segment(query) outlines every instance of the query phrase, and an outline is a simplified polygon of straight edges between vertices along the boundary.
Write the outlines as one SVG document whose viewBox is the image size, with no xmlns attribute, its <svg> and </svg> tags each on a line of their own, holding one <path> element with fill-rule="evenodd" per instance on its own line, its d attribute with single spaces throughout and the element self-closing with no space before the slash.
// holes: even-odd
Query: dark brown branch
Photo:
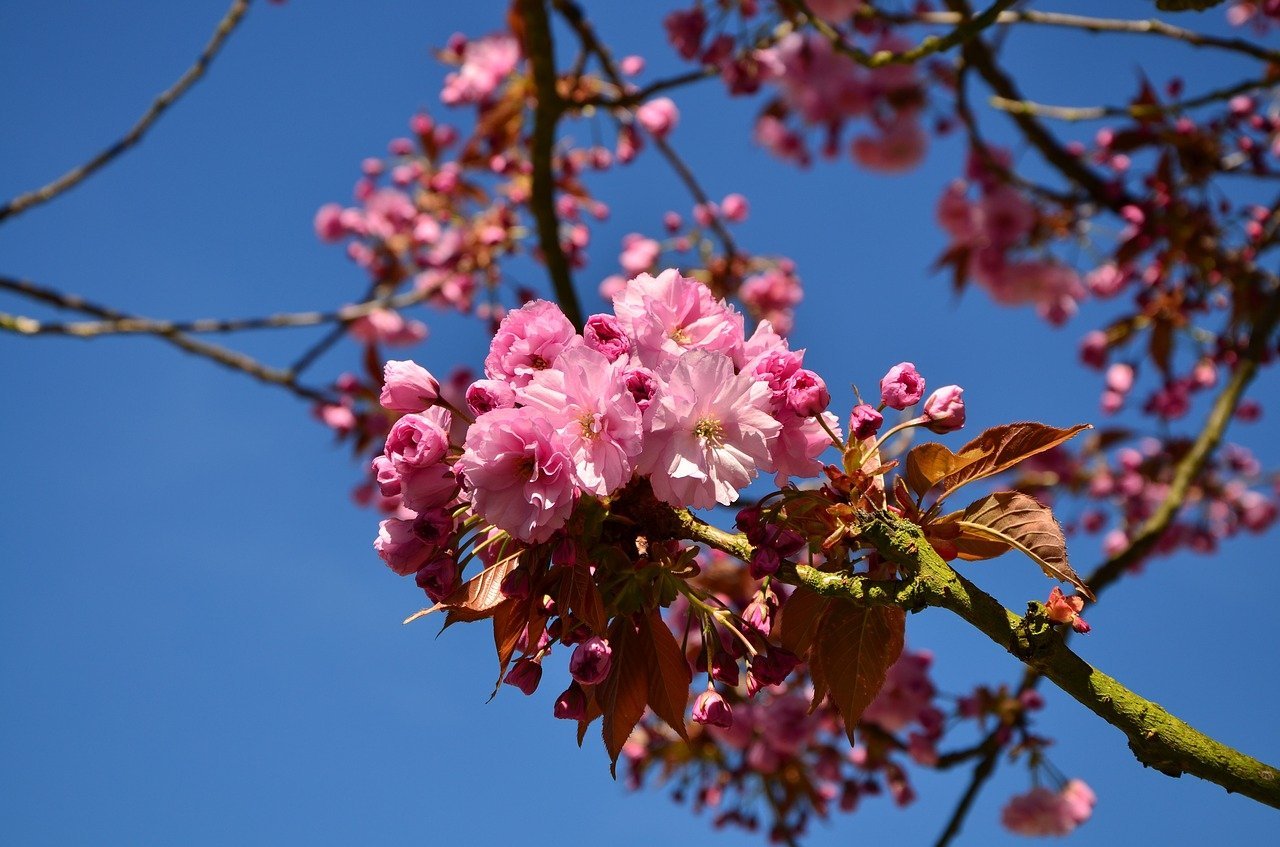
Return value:
<svg viewBox="0 0 1280 847">
<path fill-rule="evenodd" d="M 138 143 L 159 118 L 200 79 L 248 11 L 249 0 L 235 0 L 216 27 L 210 40 L 195 62 L 174 84 L 159 95 L 141 117 L 125 135 L 85 163 L 74 168 L 43 187 L 20 195 L 0 206 L 0 222 L 54 198 L 78 184 Z"/>
<path fill-rule="evenodd" d="M 518 6 L 523 17 L 525 42 L 524 49 L 530 65 L 535 91 L 534 129 L 530 141 L 530 155 L 532 166 L 532 181 L 530 203 L 536 222 L 541 249 L 558 303 L 569 320 L 581 331 L 583 316 L 574 287 L 569 263 L 560 241 L 559 220 L 555 207 L 555 180 L 553 162 L 556 127 L 565 105 L 557 92 L 554 46 L 550 23 L 543 0 L 519 0 Z"/>
</svg>

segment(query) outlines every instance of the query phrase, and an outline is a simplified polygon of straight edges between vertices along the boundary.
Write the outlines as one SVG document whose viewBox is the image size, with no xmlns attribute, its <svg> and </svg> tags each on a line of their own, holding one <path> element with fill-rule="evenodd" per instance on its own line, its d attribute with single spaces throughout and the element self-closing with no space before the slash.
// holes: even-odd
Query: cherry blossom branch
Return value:
<svg viewBox="0 0 1280 847">
<path fill-rule="evenodd" d="M 803 0 L 781 0 L 782 4 L 804 15 L 810 25 L 828 39 L 836 50 L 864 67 L 875 68 L 893 64 L 911 64 L 929 56 L 943 52 L 964 43 L 995 23 L 1001 12 L 1015 4 L 1016 0 L 996 0 L 992 5 L 976 16 L 958 16 L 956 26 L 943 36 L 927 36 L 915 47 L 899 52 L 884 50 L 869 53 L 847 42 L 843 34 L 824 19 L 814 14 Z"/>
<path fill-rule="evenodd" d="M 148 109 L 124 136 L 86 162 L 74 168 L 41 188 L 19 195 L 0 206 L 0 222 L 54 198 L 78 184 L 138 143 L 159 118 L 200 79 L 248 11 L 249 0 L 235 0 L 216 27 L 211 38 L 195 62 L 173 85 L 157 96 Z"/>
<path fill-rule="evenodd" d="M 607 108 L 617 108 L 630 109 L 640 105 L 657 94 L 718 76 L 721 70 L 715 65 L 706 65 L 699 69 L 655 81 L 633 91 L 620 90 L 619 94 L 611 98 L 601 95 L 579 98 L 574 101 L 574 107 L 590 105 Z"/>
<path fill-rule="evenodd" d="M 1181 41 L 1194 47 L 1209 47 L 1239 53 L 1268 62 L 1280 62 L 1280 51 L 1270 50 L 1246 39 L 1220 37 L 1197 32 L 1156 19 L 1110 19 L 1064 13 L 1023 10 L 1000 11 L 993 23 L 997 25 L 1028 24 L 1080 29 L 1093 34 L 1112 33 L 1159 36 Z M 966 18 L 959 12 L 922 12 L 914 14 L 889 14 L 869 9 L 866 16 L 901 24 L 919 23 L 923 24 L 956 25 Z"/>
<path fill-rule="evenodd" d="M 524 26 L 524 49 L 530 65 L 535 91 L 534 129 L 530 141 L 532 180 L 530 203 L 536 221 L 540 246 L 558 303 L 570 322 L 581 331 L 583 316 L 574 286 L 569 262 L 560 241 L 559 220 L 555 207 L 555 180 L 553 162 L 556 127 L 565 105 L 557 92 L 554 43 L 544 0 L 519 0 L 517 7 L 522 14 Z"/>
<path fill-rule="evenodd" d="M 1270 806 L 1280 809 L 1280 771 L 1210 738 L 1092 666 L 1068 648 L 1039 603 L 1030 603 L 1027 616 L 1018 616 L 956 572 L 935 552 L 919 527 L 890 513 L 863 514 L 859 535 L 887 559 L 912 576 L 904 580 L 872 580 L 864 576 L 823 572 L 804 566 L 780 569 L 778 578 L 813 591 L 863 605 L 898 605 L 912 612 L 933 605 L 956 614 L 1124 734 L 1137 760 L 1170 776 L 1191 774 Z M 685 511 L 674 518 L 684 538 L 707 544 L 730 554 L 751 553 L 746 537 L 709 527 Z"/>
<path fill-rule="evenodd" d="M 575 30 L 585 49 L 596 55 L 607 78 L 620 91 L 625 91 L 626 84 L 608 48 L 600 40 L 579 6 L 571 0 L 553 0 L 553 5 L 571 27 Z M 712 202 L 691 170 L 666 139 L 655 135 L 650 135 L 655 147 L 674 171 L 698 204 L 706 206 Z M 738 252 L 735 240 L 718 217 L 711 217 L 709 226 L 721 242 L 727 260 L 731 261 Z"/>
<path fill-rule="evenodd" d="M 1280 319 L 1280 291 L 1272 290 L 1265 310 L 1252 327 L 1248 345 L 1221 392 L 1215 400 L 1203 428 L 1190 448 L 1178 463 L 1164 499 L 1123 550 L 1108 559 L 1085 580 L 1096 592 L 1118 579 L 1128 567 L 1142 559 L 1160 540 L 1180 510 L 1193 484 L 1220 443 L 1245 391 L 1256 375 L 1261 363 L 1267 356 L 1271 337 Z"/>
<path fill-rule="evenodd" d="M 401 309 L 418 303 L 430 296 L 428 291 L 413 291 L 404 294 L 369 300 L 336 310 L 283 313 L 259 317 L 220 319 L 210 318 L 182 321 L 129 317 L 111 320 L 64 322 L 44 322 L 28 317 L 0 313 L 0 325 L 7 330 L 26 335 L 64 335 L 85 338 L 107 335 L 132 334 L 160 334 L 178 332 L 197 334 L 233 332 L 273 328 L 305 327 L 336 322 L 343 326 L 381 309 Z M 0 277 L 0 289 L 22 291 L 23 282 Z"/>
<path fill-rule="evenodd" d="M 1027 139 L 1054 168 L 1085 191 L 1095 202 L 1107 208 L 1118 209 L 1132 201 L 1122 189 L 1114 189 L 1078 157 L 1073 155 L 1062 146 L 1048 129 L 1032 115 L 1023 113 L 1009 113 L 1011 117 Z M 997 96 L 1010 101 L 1021 101 L 1025 99 L 1012 80 L 998 66 L 990 49 L 981 38 L 974 38 L 963 44 L 962 55 L 965 64 L 975 69 Z M 947 0 L 947 5 L 962 15 L 969 15 L 970 8 L 966 0 Z"/>
<path fill-rule="evenodd" d="M 326 392 L 299 383 L 294 370 L 282 370 L 265 365 L 241 352 L 197 339 L 175 329 L 154 331 L 154 336 L 184 351 L 210 360 L 226 368 L 244 373 L 262 382 L 278 386 L 303 399 L 321 403 L 334 403 L 334 398 Z M 7 290 L 20 292 L 29 298 L 61 308 L 82 312 L 113 322 L 146 320 L 89 301 L 75 295 L 66 294 L 26 280 L 0 277 L 0 286 Z M 10 322 L 9 316 L 0 314 L 0 329 L 27 335 Z"/>
</svg>

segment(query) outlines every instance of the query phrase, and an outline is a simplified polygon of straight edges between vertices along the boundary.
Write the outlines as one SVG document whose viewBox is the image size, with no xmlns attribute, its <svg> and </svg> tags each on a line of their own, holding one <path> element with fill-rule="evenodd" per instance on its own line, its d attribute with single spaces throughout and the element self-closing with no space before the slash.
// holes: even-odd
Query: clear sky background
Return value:
<svg viewBox="0 0 1280 847">
<path fill-rule="evenodd" d="M 495 670 L 486 627 L 400 626 L 422 595 L 384 567 L 369 548 L 378 518 L 346 497 L 360 469 L 296 399 L 145 338 L 84 341 L 0 337 L 0 844 L 564 843 L 590 837 L 630 846 L 696 839 L 725 846 L 763 841 L 738 832 L 718 833 L 656 790 L 633 795 L 611 781 L 598 738 L 577 750 L 572 726 L 549 715 L 565 671 L 553 662 L 541 691 L 527 699 L 510 687 L 485 706 Z M 429 56 L 454 30 L 478 35 L 501 27 L 501 2 L 318 1 L 256 7 L 205 80 L 136 149 L 75 191 L 0 227 L 0 270 L 151 316 L 187 318 L 322 308 L 359 298 L 363 273 L 311 234 L 313 211 L 327 200 L 347 201 L 361 157 L 381 154 L 419 106 L 437 111 L 442 68 Z M 931 212 L 941 186 L 961 168 L 957 142 L 937 144 L 923 167 L 902 178 L 867 175 L 843 159 L 802 172 L 775 162 L 748 140 L 757 101 L 727 101 L 713 81 L 678 95 L 683 120 L 672 139 L 716 197 L 742 190 L 753 209 L 738 238 L 751 251 L 792 255 L 808 287 L 794 339 L 833 386 L 872 385 L 890 364 L 911 358 L 933 385 L 964 384 L 972 430 L 1010 420 L 1097 421 L 1098 378 L 1074 364 L 1077 338 L 1101 320 L 1094 305 L 1066 329 L 1050 330 L 1029 312 L 995 309 L 977 290 L 958 300 L 926 267 L 944 244 Z M 1267 761 L 1279 762 L 1272 541 L 1241 538 L 1213 558 L 1173 557 L 1107 592 L 1078 648 L 1097 665 L 1204 730 Z M 32 3 L 0 1 L 0 196 L 10 197 L 54 177 L 116 138 L 195 57 L 226 2 Z M 1039 726 L 1057 739 L 1053 763 L 1095 787 L 1100 803 L 1075 844 L 1265 843 L 1276 831 L 1275 812 L 1189 777 L 1175 781 L 1137 765 L 1120 734 L 1052 690 Z M 1176 68 L 1198 92 L 1239 72 L 1235 62 L 1155 39 L 1095 38 L 1040 30 L 1015 33 L 1007 54 L 1034 98 L 1053 103 L 1123 102 L 1142 63 L 1158 81 Z M 651 157 L 593 182 L 615 214 L 594 232 L 592 267 L 577 278 L 588 301 L 627 231 L 657 232 L 662 211 L 690 203 L 661 162 Z M 810 844 L 933 843 L 968 777 L 918 777 L 919 802 L 904 811 L 878 800 L 814 830 Z M 949 694 L 1018 677 L 1019 667 L 980 635 L 938 611 L 911 618 L 909 644 L 936 651 L 938 685 Z M 616 52 L 648 55 L 651 79 L 678 67 L 658 22 L 671 4 L 595 3 L 588 7 Z M 413 355 L 440 373 L 461 359 L 478 365 L 486 342 L 479 323 L 431 316 L 433 336 Z M 962 844 L 1025 843 L 999 829 L 999 807 L 1029 782 L 1021 766 L 1002 766 L 972 812 Z M 1009 558 L 969 566 L 973 577 L 1015 609 L 1050 588 L 1031 564 Z M 1276 374 L 1265 373 L 1255 394 L 1269 407 L 1262 423 L 1230 432 L 1275 468 Z M 287 364 L 315 331 L 289 330 L 230 339 L 269 362 Z M 1058 4 L 1063 8 L 1137 17 L 1151 12 L 1148 2 Z M 350 346 L 325 357 L 315 375 L 330 379 L 354 360 Z M 1081 539 L 1071 551 L 1082 574 L 1099 560 L 1095 544 Z M 1221 10 L 1189 21 L 1221 30 Z M 4 297 L 0 310 L 26 311 L 25 303 Z"/>
</svg>

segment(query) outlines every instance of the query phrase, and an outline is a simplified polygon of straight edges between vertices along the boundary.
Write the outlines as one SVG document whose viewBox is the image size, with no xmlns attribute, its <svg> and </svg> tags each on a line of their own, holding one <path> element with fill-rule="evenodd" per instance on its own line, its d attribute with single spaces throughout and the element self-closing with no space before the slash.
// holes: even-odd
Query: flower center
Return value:
<svg viewBox="0 0 1280 847">
<path fill-rule="evenodd" d="M 694 434 L 700 437 L 713 446 L 721 446 L 724 435 L 724 428 L 719 420 L 711 417 L 704 417 L 699 420 L 694 428 Z"/>
<path fill-rule="evenodd" d="M 536 370 L 543 370 L 549 368 L 549 362 L 539 355 L 533 355 L 530 360 L 530 366 Z"/>
<path fill-rule="evenodd" d="M 677 326 L 669 332 L 669 338 L 675 342 L 679 346 L 686 346 L 690 341 L 690 337 L 683 326 Z"/>
<path fill-rule="evenodd" d="M 600 430 L 598 415 L 588 412 L 579 416 L 578 421 L 581 428 L 581 434 L 584 439 L 589 440 L 594 440 L 598 437 Z"/>
</svg>

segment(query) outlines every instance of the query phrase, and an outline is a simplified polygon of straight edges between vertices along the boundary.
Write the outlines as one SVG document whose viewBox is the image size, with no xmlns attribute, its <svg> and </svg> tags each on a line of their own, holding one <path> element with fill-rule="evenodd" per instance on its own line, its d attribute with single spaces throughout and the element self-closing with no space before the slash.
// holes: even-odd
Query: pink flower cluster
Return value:
<svg viewBox="0 0 1280 847">
<path fill-rule="evenodd" d="M 1087 294 L 1075 270 L 1050 257 L 1018 258 L 1010 254 L 1030 246 L 1040 217 L 1036 208 L 1021 191 L 995 177 L 980 163 L 973 161 L 970 166 L 972 181 L 956 180 L 945 189 L 937 207 L 937 219 L 952 241 L 941 262 L 955 265 L 962 276 L 976 280 L 998 304 L 1011 306 L 1033 304 L 1040 316 L 1055 324 L 1063 323 L 1077 312 L 1077 305 Z M 969 199 L 970 185 L 977 183 L 979 196 L 976 200 Z"/>
<path fill-rule="evenodd" d="M 855 138 L 850 149 L 855 161 L 871 170 L 887 172 L 905 171 L 921 161 L 927 149 L 927 134 L 918 120 L 923 102 L 923 86 L 915 65 L 894 65 L 868 70 L 835 51 L 827 38 L 815 33 L 791 33 L 770 47 L 756 51 L 753 57 L 760 67 L 762 79 L 778 87 L 780 98 L 759 117 L 755 131 L 757 140 L 777 156 L 805 165 L 811 158 L 801 132 L 787 125 L 787 117 L 794 115 L 801 124 L 826 128 L 823 155 L 837 155 L 843 125 L 852 118 L 867 118 L 873 131 Z M 901 50 L 907 45 L 895 36 L 884 35 L 875 44 L 873 50 Z"/>
<path fill-rule="evenodd" d="M 543 542 L 564 525 L 582 495 L 609 496 L 637 477 L 647 477 L 656 497 L 673 505 L 702 508 L 731 503 L 760 472 L 774 472 L 780 484 L 791 476 L 815 476 L 821 467 L 817 457 L 832 442 L 822 423 L 833 430 L 839 425 L 825 409 L 829 396 L 820 377 L 803 368 L 803 351 L 792 351 L 765 321 L 746 339 L 741 316 L 698 282 L 670 269 L 654 277 L 644 273 L 629 281 L 614 299 L 614 313 L 593 315 L 580 335 L 556 305 L 539 299 L 505 315 L 485 361 L 485 378 L 472 383 L 465 396 L 474 418 L 459 452 L 448 440 L 449 412 L 431 405 L 426 371 L 411 377 L 406 365 L 388 366 L 383 405 L 405 414 L 388 434 L 385 453 L 374 464 L 384 494 L 399 493 L 418 527 L 424 513 L 451 505 L 458 484 L 467 507 L 495 527 L 524 542 Z M 404 574 L 420 557 L 401 555 L 398 549 L 388 563 Z M 392 523 L 380 550 L 388 550 L 409 530 Z"/>
<path fill-rule="evenodd" d="M 1001 819 L 1004 826 L 1015 833 L 1032 836 L 1062 836 L 1070 833 L 1091 817 L 1097 798 L 1088 785 L 1079 779 L 1068 780 L 1057 792 L 1039 785 L 1025 794 L 1014 796 L 1002 811 Z"/>
</svg>

